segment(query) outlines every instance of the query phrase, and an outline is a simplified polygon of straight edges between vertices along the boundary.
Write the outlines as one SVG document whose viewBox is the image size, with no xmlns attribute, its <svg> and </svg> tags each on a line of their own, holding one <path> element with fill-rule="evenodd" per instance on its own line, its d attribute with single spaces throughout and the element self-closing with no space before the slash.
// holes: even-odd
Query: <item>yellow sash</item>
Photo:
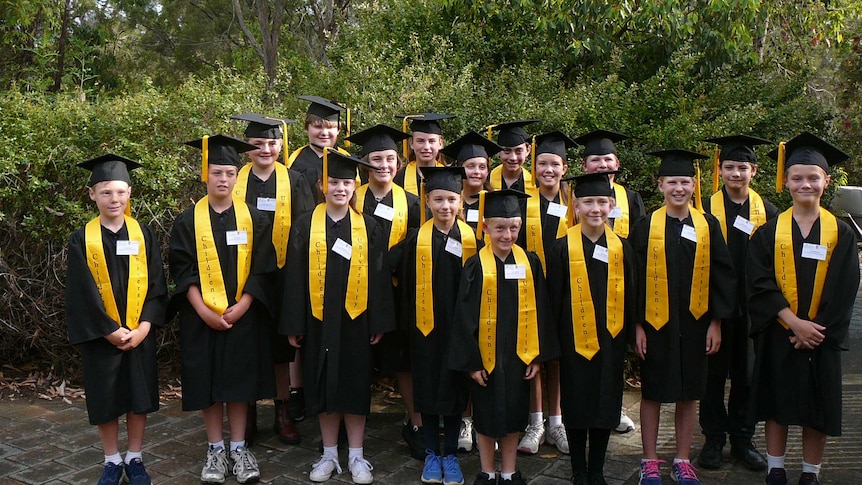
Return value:
<svg viewBox="0 0 862 485">
<path fill-rule="evenodd" d="M 497 274 L 496 258 L 489 244 L 478 252 L 483 273 L 483 281 L 480 307 L 479 344 L 484 369 L 489 373 L 494 370 L 496 363 L 497 299 L 497 280 L 505 276 Z M 513 246 L 512 251 L 516 264 L 525 267 L 526 278 L 518 281 L 518 309 L 517 355 L 528 366 L 539 354 L 539 346 L 537 316 L 537 307 L 532 270 L 526 252 L 518 246 Z"/>
<path fill-rule="evenodd" d="M 126 215 L 124 219 L 129 235 L 129 240 L 138 242 L 138 254 L 129 255 L 129 270 L 127 294 L 125 326 L 131 330 L 136 329 L 139 325 L 139 319 L 147 293 L 148 283 L 148 272 L 145 240 L 139 223 L 134 219 Z M 102 240 L 100 218 L 96 217 L 87 223 L 85 230 L 85 242 L 88 267 L 96 285 L 108 316 L 120 326 L 122 325 L 109 274 Z"/>
<path fill-rule="evenodd" d="M 208 196 L 205 196 L 195 204 L 194 213 L 194 223 L 198 266 L 202 296 L 205 304 L 221 316 L 229 306 L 224 280 L 214 239 L 209 212 Z M 239 301 L 250 272 L 253 243 L 253 225 L 250 212 L 245 202 L 234 200 L 234 207 L 237 231 L 245 231 L 248 243 L 236 245 L 237 251 L 237 290 L 234 301 Z"/>
<path fill-rule="evenodd" d="M 792 236 L 792 207 L 779 215 L 775 234 L 774 267 L 777 282 L 782 294 L 788 302 L 790 310 L 796 315 L 798 311 L 798 294 L 797 277 Z M 808 312 L 808 319 L 815 319 L 818 311 L 829 263 L 833 252 L 838 240 L 838 227 L 836 217 L 827 210 L 820 208 L 820 231 L 819 244 L 826 246 L 827 250 L 825 260 L 818 261 L 816 270 L 812 297 Z M 789 329 L 788 325 L 779 318 L 779 322 L 785 329 Z"/>
<path fill-rule="evenodd" d="M 363 215 L 353 210 L 349 210 L 351 229 L 351 253 L 347 289 L 345 300 L 345 308 L 351 319 L 355 319 L 367 310 L 368 288 L 368 245 L 367 232 Z M 323 320 L 323 311 L 326 271 L 327 248 L 326 229 L 326 204 L 319 204 L 313 211 L 309 244 L 309 290 L 313 317 L 319 320 Z"/>
<path fill-rule="evenodd" d="M 666 206 L 661 208 L 652 213 L 648 245 L 646 279 L 646 320 L 658 331 L 669 321 L 669 306 L 666 253 L 665 248 Z M 710 241 L 708 224 L 704 216 L 696 210 L 691 210 L 690 213 L 697 239 L 691 285 L 689 310 L 697 320 L 707 311 L 709 302 L 710 256 Z"/>
<path fill-rule="evenodd" d="M 395 214 L 391 222 L 388 244 L 388 248 L 390 249 L 399 242 L 403 241 L 407 234 L 408 212 L 406 191 L 393 183 L 391 190 Z M 369 189 L 369 184 L 366 184 L 356 189 L 356 210 L 363 213 L 365 197 Z"/>
<path fill-rule="evenodd" d="M 417 185 L 417 165 L 416 161 L 411 161 L 405 166 L 404 173 L 403 189 L 411 194 L 419 196 L 420 194 L 420 189 Z M 445 166 L 439 162 L 435 162 L 435 167 L 440 167 Z"/>
<path fill-rule="evenodd" d="M 421 226 L 417 236 L 416 259 L 416 297 L 415 301 L 416 315 L 416 327 L 426 336 L 434 329 L 433 285 L 433 276 L 432 237 L 434 226 L 434 220 L 429 220 Z M 462 267 L 470 257 L 477 253 L 477 243 L 471 227 L 459 219 L 456 222 L 460 231 L 462 250 Z"/>
<path fill-rule="evenodd" d="M 766 212 L 764 203 L 761 197 L 753 190 L 749 189 L 749 219 L 754 225 L 755 230 L 766 223 Z M 716 217 L 720 224 L 725 241 L 727 241 L 727 219 L 726 210 L 724 202 L 724 191 L 720 190 L 712 195 L 710 199 L 710 212 Z M 754 234 L 753 230 L 750 236 Z"/>
<path fill-rule="evenodd" d="M 621 217 L 614 219 L 613 228 L 614 233 L 623 238 L 628 238 L 630 230 L 630 208 L 626 189 L 622 186 L 616 183 L 613 183 L 613 187 L 615 195 L 615 205 L 620 208 Z"/>
<path fill-rule="evenodd" d="M 580 224 L 567 231 L 573 333 L 576 352 L 589 360 L 599 351 L 596 315 L 590 287 L 583 244 L 581 228 Z M 616 337 L 624 326 L 624 300 L 625 290 L 623 249 L 621 239 L 605 224 L 605 231 L 608 247 L 608 274 L 606 303 L 607 327 L 612 337 Z"/>
<path fill-rule="evenodd" d="M 544 247 L 541 206 L 541 194 L 536 189 L 527 200 L 526 211 L 526 236 L 527 250 L 536 252 L 539 257 L 542 264 L 543 271 L 546 272 L 546 261 Z M 566 217 L 558 218 L 558 224 L 555 237 L 559 238 L 564 236 L 568 227 L 568 221 Z"/>
<path fill-rule="evenodd" d="M 286 261 L 286 255 L 291 225 L 291 191 L 289 175 L 286 167 L 276 161 L 274 174 L 276 178 L 276 207 L 272 230 L 272 241 L 277 257 L 278 268 L 282 268 Z M 251 162 L 240 169 L 233 194 L 235 199 L 245 202 L 249 176 L 252 166 Z"/>
<path fill-rule="evenodd" d="M 503 179 L 502 174 L 503 166 L 498 164 L 491 172 L 489 179 L 490 184 L 493 190 L 502 190 L 503 186 Z M 522 168 L 521 170 L 525 186 L 525 193 L 533 186 L 530 172 Z"/>
</svg>

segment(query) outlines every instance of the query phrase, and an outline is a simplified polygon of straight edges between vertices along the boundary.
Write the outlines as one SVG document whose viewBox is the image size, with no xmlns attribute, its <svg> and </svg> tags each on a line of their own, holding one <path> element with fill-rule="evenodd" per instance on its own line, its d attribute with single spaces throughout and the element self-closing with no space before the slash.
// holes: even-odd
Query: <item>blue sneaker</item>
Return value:
<svg viewBox="0 0 862 485">
<path fill-rule="evenodd" d="M 97 483 L 97 485 L 119 485 L 123 477 L 123 471 L 124 469 L 122 464 L 107 463 L 104 467 L 102 476 Z"/>
<path fill-rule="evenodd" d="M 640 474 L 639 485 L 663 485 L 663 481 L 661 475 L 660 466 L 661 460 L 647 460 L 640 463 Z"/>
<path fill-rule="evenodd" d="M 464 485 L 464 477 L 460 467 L 459 461 L 456 456 L 450 454 L 443 458 L 443 485 Z"/>
<path fill-rule="evenodd" d="M 673 481 L 678 483 L 681 485 L 700 485 L 700 482 L 696 475 L 694 466 L 690 462 L 687 461 L 683 462 L 679 462 L 672 465 L 671 477 Z"/>
<path fill-rule="evenodd" d="M 430 450 L 426 450 L 426 455 L 425 462 L 421 478 L 421 483 L 432 484 L 439 484 L 443 482 L 442 459 Z"/>
<path fill-rule="evenodd" d="M 151 481 L 150 477 L 146 471 L 142 461 L 140 458 L 134 458 L 130 463 L 125 465 L 125 471 L 127 479 L 130 485 L 151 485 Z"/>
</svg>

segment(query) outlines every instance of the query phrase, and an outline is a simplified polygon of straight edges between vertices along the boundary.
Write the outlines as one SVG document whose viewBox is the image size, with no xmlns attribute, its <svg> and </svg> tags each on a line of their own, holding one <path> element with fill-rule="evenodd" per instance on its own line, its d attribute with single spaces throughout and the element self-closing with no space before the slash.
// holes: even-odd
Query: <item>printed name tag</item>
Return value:
<svg viewBox="0 0 862 485">
<path fill-rule="evenodd" d="M 608 261 L 608 249 L 602 246 L 596 245 L 594 250 L 593 257 L 595 259 L 607 263 Z"/>
<path fill-rule="evenodd" d="M 567 213 L 567 207 L 564 205 L 552 202 L 550 202 L 548 208 L 548 214 L 554 216 L 558 218 L 562 218 L 566 217 Z"/>
<path fill-rule="evenodd" d="M 474 209 L 468 209 L 467 211 L 466 218 L 466 222 L 479 222 L 479 214 L 478 210 Z"/>
<path fill-rule="evenodd" d="M 504 273 L 505 279 L 510 279 L 508 280 L 516 279 L 518 280 L 526 278 L 526 269 L 524 265 L 512 264 L 504 264 Z"/>
<path fill-rule="evenodd" d="M 349 261 L 351 259 L 352 251 L 352 246 L 340 238 L 338 238 L 334 244 L 332 248 L 333 251 Z"/>
<path fill-rule="evenodd" d="M 263 211 L 269 211 L 274 212 L 276 209 L 276 198 L 257 197 L 257 209 Z"/>
<path fill-rule="evenodd" d="M 827 250 L 826 246 L 816 244 L 804 243 L 802 251 L 802 257 L 809 259 L 824 261 L 826 258 Z"/>
<path fill-rule="evenodd" d="M 461 242 L 452 238 L 447 238 L 445 249 L 448 252 L 456 256 L 461 257 L 462 255 L 462 246 Z"/>
<path fill-rule="evenodd" d="M 391 207 L 384 204 L 378 204 L 375 209 L 373 215 L 384 219 L 390 221 L 392 221 L 395 215 L 395 210 Z"/>
<path fill-rule="evenodd" d="M 696 243 L 697 241 L 696 231 L 695 231 L 694 227 L 688 225 L 684 225 L 681 232 L 681 236 L 684 238 Z"/>
<path fill-rule="evenodd" d="M 116 255 L 139 255 L 139 248 L 138 241 L 130 240 L 118 240 L 116 248 Z"/>
<path fill-rule="evenodd" d="M 609 212 L 608 217 L 609 218 L 613 218 L 613 219 L 622 217 L 622 211 L 621 207 L 617 206 Z"/>
<path fill-rule="evenodd" d="M 754 223 L 743 217 L 738 215 L 734 221 L 733 227 L 747 234 L 747 235 L 751 235 L 755 227 Z"/>
<path fill-rule="evenodd" d="M 236 245 L 244 245 L 248 243 L 247 231 L 243 230 L 236 231 L 227 231 L 226 234 L 227 244 L 235 246 Z"/>
</svg>

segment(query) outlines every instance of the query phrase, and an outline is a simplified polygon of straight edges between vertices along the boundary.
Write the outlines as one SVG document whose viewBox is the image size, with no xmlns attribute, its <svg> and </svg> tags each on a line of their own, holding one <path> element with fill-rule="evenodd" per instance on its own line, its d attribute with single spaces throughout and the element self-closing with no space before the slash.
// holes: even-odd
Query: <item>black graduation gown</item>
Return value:
<svg viewBox="0 0 862 485">
<path fill-rule="evenodd" d="M 636 191 L 626 188 L 625 187 L 629 209 L 629 237 L 642 218 L 646 217 L 646 210 L 641 195 Z M 608 221 L 608 225 L 613 228 L 615 219 L 609 217 Z"/>
<path fill-rule="evenodd" d="M 839 436 L 841 432 L 842 406 L 842 385 L 841 352 L 845 350 L 852 310 L 859 283 L 859 268 L 855 236 L 851 228 L 842 221 L 838 220 L 838 241 L 829 264 L 818 312 L 813 321 L 825 327 L 825 339 L 820 346 L 812 350 L 803 349 L 795 350 L 789 340 L 792 332 L 783 328 L 777 321 L 777 312 L 789 306 L 776 284 L 774 270 L 774 248 L 777 219 L 773 219 L 759 229 L 752 238 L 748 253 L 749 310 L 756 354 L 752 389 L 757 420 L 771 419 L 783 425 L 799 425 L 813 428 L 831 436 Z M 798 316 L 808 319 L 817 261 L 801 257 L 803 243 L 819 244 L 820 222 L 819 218 L 813 226 L 808 238 L 803 238 L 795 219 L 792 224 L 792 236 L 798 288 Z"/>
<path fill-rule="evenodd" d="M 683 223 L 693 226 L 690 215 L 683 221 L 670 216 L 666 216 L 665 249 L 667 268 L 669 304 L 669 320 L 660 330 L 656 330 L 645 318 L 645 285 L 648 244 L 651 215 L 643 218 L 632 233 L 630 240 L 638 258 L 638 317 L 647 336 L 647 356 L 642 366 L 642 398 L 658 402 L 673 402 L 700 400 L 705 390 L 707 372 L 706 335 L 711 319 L 729 318 L 736 307 L 735 272 L 718 222 L 711 214 L 703 214 L 709 225 L 710 245 L 710 263 L 709 304 L 707 312 L 699 319 L 695 319 L 689 310 L 691 284 L 696 244 L 680 236 Z"/>
<path fill-rule="evenodd" d="M 628 241 L 621 238 L 624 258 L 625 296 L 624 328 L 613 338 L 607 328 L 606 296 L 607 292 L 608 264 L 592 257 L 596 245 L 607 247 L 606 235 L 602 235 L 596 244 L 582 235 L 587 270 L 591 294 L 595 308 L 599 351 L 589 360 L 576 352 L 572 322 L 572 309 L 567 238 L 560 238 L 546 254 L 548 266 L 548 282 L 554 318 L 557 323 L 560 346 L 560 365 L 561 403 L 563 420 L 567 428 L 580 429 L 598 428 L 611 429 L 618 426 L 624 386 L 624 372 L 627 335 L 633 329 L 636 301 L 635 256 Z"/>
<path fill-rule="evenodd" d="M 396 300 L 398 312 L 399 330 L 409 337 L 409 347 L 410 367 L 414 374 L 413 383 L 414 405 L 417 411 L 424 414 L 451 416 L 460 415 L 466 407 L 469 390 L 469 378 L 462 373 L 449 369 L 450 338 L 453 331 L 453 320 L 458 288 L 462 270 L 462 258 L 445 250 L 447 240 L 451 237 L 457 241 L 461 241 L 461 231 L 456 223 L 447 236 L 435 227 L 432 231 L 432 272 L 434 320 L 434 329 L 426 337 L 416 326 L 416 253 L 418 230 L 412 230 L 404 241 L 393 249 L 392 255 L 399 283 Z"/>
<path fill-rule="evenodd" d="M 403 188 L 405 183 L 406 171 L 406 163 L 404 167 L 398 171 L 392 181 L 397 185 Z M 417 166 L 417 169 L 415 173 L 415 183 L 417 188 L 421 187 L 422 179 L 420 172 L 422 168 Z"/>
<path fill-rule="evenodd" d="M 488 376 L 487 387 L 481 387 L 471 379 L 471 392 L 475 427 L 478 433 L 497 439 L 503 438 L 508 434 L 522 431 L 527 425 L 529 413 L 529 381 L 524 379 L 527 366 L 516 354 L 518 313 L 518 293 L 517 280 L 510 280 L 500 277 L 497 281 L 497 323 L 495 368 Z M 451 369 L 468 373 L 483 369 L 478 340 L 479 332 L 479 315 L 484 281 L 478 253 L 469 259 L 463 269 L 458 291 L 459 297 L 456 304 L 454 325 L 450 344 L 449 365 Z M 539 259 L 533 252 L 527 252 L 534 280 L 537 303 L 537 318 L 539 329 L 539 356 L 534 359 L 535 364 L 558 358 L 559 353 L 555 324 L 551 318 L 547 287 Z M 498 276 L 504 274 L 504 262 L 495 257 Z M 505 264 L 515 264 L 514 256 L 510 254 Z"/>
<path fill-rule="evenodd" d="M 288 169 L 289 182 L 291 191 L 290 196 L 291 221 L 295 220 L 301 215 L 311 211 L 315 207 L 316 203 L 302 174 L 292 169 Z M 257 207 L 257 201 L 259 197 L 276 198 L 276 178 L 274 172 L 265 182 L 251 171 L 248 178 L 245 200 L 248 205 Z M 291 346 L 287 338 L 278 334 L 277 327 L 278 317 L 266 320 L 271 338 L 273 362 L 278 363 L 291 362 L 295 356 L 295 348 Z M 270 274 L 270 280 L 264 288 L 269 292 L 267 300 L 271 303 L 271 313 L 278 316 L 280 312 L 281 295 L 283 291 L 281 284 L 284 279 L 281 274 L 282 268 Z M 272 227 L 275 217 L 275 211 L 259 209 L 261 213 L 268 217 L 270 224 L 266 240 L 272 241 Z M 276 257 L 274 249 L 271 256 Z M 277 261 L 272 262 L 277 266 Z"/>
<path fill-rule="evenodd" d="M 194 207 L 190 207 L 175 219 L 169 245 L 169 266 L 176 289 L 171 298 L 171 307 L 179 313 L 180 341 L 182 356 L 183 409 L 188 411 L 205 409 L 216 402 L 249 402 L 274 397 L 275 391 L 270 335 L 266 322 L 272 318 L 266 288 L 275 265 L 267 218 L 253 207 L 249 207 L 254 228 L 251 269 L 243 291 L 255 298 L 245 315 L 228 330 L 220 331 L 210 328 L 200 317 L 187 299 L 186 293 L 191 285 L 200 287 L 194 221 Z M 209 207 L 209 213 L 229 306 L 236 304 L 237 276 L 237 246 L 227 246 L 226 232 L 236 230 L 235 205 L 227 210 L 220 214 Z"/>
<path fill-rule="evenodd" d="M 336 223 L 326 216 L 327 252 L 323 322 L 312 315 L 309 291 L 308 254 L 312 214 L 306 214 L 294 223 L 289 245 L 283 307 L 291 310 L 282 312 L 279 328 L 281 334 L 304 336 L 302 343 L 306 407 L 313 413 L 338 413 L 364 415 L 370 414 L 372 358 L 371 336 L 394 330 L 395 326 L 390 266 L 388 262 L 387 239 L 373 217 L 364 215 L 369 243 L 368 306 L 366 311 L 352 321 L 344 307 L 350 263 L 331 249 L 338 238 L 351 244 L 351 229 L 349 216 Z"/>
<path fill-rule="evenodd" d="M 65 306 L 69 343 L 77 346 L 81 354 L 89 422 L 94 425 L 107 423 L 129 412 L 140 414 L 155 412 L 159 407 L 158 383 L 156 353 L 157 349 L 156 327 L 164 326 L 167 300 L 167 290 L 158 240 L 151 228 L 141 223 L 147 257 L 148 289 L 140 317 L 140 321 L 149 321 L 152 325 L 147 337 L 135 348 L 128 351 L 120 351 L 104 338 L 118 329 L 118 324 L 108 316 L 87 264 L 85 234 L 85 229 L 80 229 L 71 235 L 67 245 L 68 261 L 65 291 Z M 125 323 L 129 269 L 129 256 L 116 256 L 116 241 L 130 239 L 125 223 L 116 234 L 101 226 L 102 242 L 113 292 L 121 320 Z"/>
<path fill-rule="evenodd" d="M 310 146 L 306 145 L 300 149 L 300 152 L 289 169 L 299 172 L 304 178 L 309 187 L 309 191 L 315 199 L 316 203 L 320 203 L 324 201 L 323 195 L 318 188 L 318 183 L 321 179 L 322 171 L 322 156 L 318 156 L 317 154 Z"/>
<path fill-rule="evenodd" d="M 474 234 L 478 227 L 479 221 L 468 221 L 468 211 L 477 211 L 478 215 L 479 203 L 478 197 L 474 203 L 468 203 L 465 198 L 462 197 L 463 201 L 462 214 L 463 220 L 474 230 Z"/>
</svg>

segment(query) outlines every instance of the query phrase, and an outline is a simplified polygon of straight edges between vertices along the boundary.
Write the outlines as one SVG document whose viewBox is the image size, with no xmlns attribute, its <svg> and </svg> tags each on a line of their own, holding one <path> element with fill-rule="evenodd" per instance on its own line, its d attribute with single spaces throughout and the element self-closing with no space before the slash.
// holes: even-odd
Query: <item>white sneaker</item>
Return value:
<svg viewBox="0 0 862 485">
<path fill-rule="evenodd" d="M 313 482 L 324 482 L 330 479 L 334 471 L 339 474 L 343 471 L 336 458 L 326 455 L 322 455 L 320 460 L 313 464 L 313 468 L 308 478 Z"/>
<path fill-rule="evenodd" d="M 348 467 L 351 473 L 353 482 L 356 484 L 371 484 L 373 481 L 373 476 L 371 472 L 374 468 L 368 461 L 363 458 L 354 458 L 349 461 Z"/>
<path fill-rule="evenodd" d="M 625 412 L 621 410 L 620 415 L 620 421 L 618 425 L 615 429 L 615 431 L 622 434 L 630 432 L 634 430 L 634 423 L 632 419 L 627 416 Z"/>
<path fill-rule="evenodd" d="M 229 465 L 227 453 L 223 447 L 213 448 L 208 449 L 205 465 L 203 466 L 200 478 L 201 482 L 210 484 L 217 483 L 223 483 L 228 473 Z"/>
<path fill-rule="evenodd" d="M 540 445 L 545 442 L 545 431 L 544 420 L 537 424 L 532 424 L 528 425 L 523 436 L 518 445 L 517 451 L 529 454 L 535 454 L 538 452 Z"/>
<path fill-rule="evenodd" d="M 570 451 L 565 428 L 563 424 L 553 426 L 549 426 L 546 435 L 546 444 L 555 445 L 559 452 L 565 454 L 569 454 Z"/>
<path fill-rule="evenodd" d="M 252 453 L 244 447 L 240 447 L 235 450 L 230 452 L 230 458 L 233 465 L 232 471 L 236 478 L 238 483 L 242 484 L 259 480 L 260 475 L 258 462 Z"/>
<path fill-rule="evenodd" d="M 473 430 L 473 422 L 472 418 L 462 417 L 458 441 L 458 450 L 468 452 L 472 450 L 474 441 Z"/>
</svg>

